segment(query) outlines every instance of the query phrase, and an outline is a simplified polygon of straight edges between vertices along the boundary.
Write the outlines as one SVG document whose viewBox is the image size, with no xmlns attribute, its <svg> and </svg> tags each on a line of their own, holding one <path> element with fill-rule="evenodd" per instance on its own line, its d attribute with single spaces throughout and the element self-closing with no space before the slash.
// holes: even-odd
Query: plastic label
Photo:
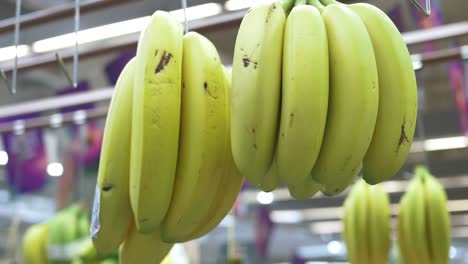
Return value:
<svg viewBox="0 0 468 264">
<path fill-rule="evenodd" d="M 98 185 L 96 185 L 95 194 L 93 205 L 93 206 L 90 229 L 90 234 L 92 239 L 96 237 L 100 229 L 100 222 L 99 218 L 100 212 L 100 189 Z"/>
</svg>

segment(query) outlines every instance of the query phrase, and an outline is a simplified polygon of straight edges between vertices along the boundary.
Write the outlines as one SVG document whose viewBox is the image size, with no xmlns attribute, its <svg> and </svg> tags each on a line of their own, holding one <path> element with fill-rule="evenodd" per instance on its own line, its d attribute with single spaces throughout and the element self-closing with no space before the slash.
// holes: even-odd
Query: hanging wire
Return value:
<svg viewBox="0 0 468 264">
<path fill-rule="evenodd" d="M 63 61 L 59 53 L 55 53 L 56 61 L 59 67 L 59 68 L 65 76 L 70 86 L 75 87 L 75 85 L 67 70 Z"/>
<path fill-rule="evenodd" d="M 185 33 L 188 33 L 189 29 L 188 25 L 187 12 L 187 0 L 181 0 L 182 4 L 182 7 L 184 15 L 184 25 Z"/>
<path fill-rule="evenodd" d="M 10 89 L 11 94 L 16 94 L 17 81 L 18 61 L 18 56 L 19 36 L 20 26 L 21 6 L 21 0 L 16 0 L 16 9 L 15 20 L 14 37 L 15 55 L 14 62 L 14 66 L 12 76 L 12 85 Z"/>
<path fill-rule="evenodd" d="M 410 0 L 413 5 L 425 16 L 430 16 L 431 12 L 431 5 L 430 0 L 426 0 L 426 6 L 425 8 L 420 5 L 419 0 Z"/>
<path fill-rule="evenodd" d="M 74 29 L 75 33 L 75 43 L 73 59 L 73 87 L 75 88 L 77 87 L 78 71 L 78 59 L 79 61 L 78 54 L 78 47 L 79 43 L 78 38 L 78 32 L 80 28 L 80 0 L 75 0 L 75 19 L 74 17 L 75 27 Z"/>
</svg>

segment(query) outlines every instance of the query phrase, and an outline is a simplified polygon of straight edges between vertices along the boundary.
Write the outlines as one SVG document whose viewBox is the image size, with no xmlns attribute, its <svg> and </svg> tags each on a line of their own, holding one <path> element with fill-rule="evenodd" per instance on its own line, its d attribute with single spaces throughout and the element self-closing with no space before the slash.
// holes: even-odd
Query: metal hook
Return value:
<svg viewBox="0 0 468 264">
<path fill-rule="evenodd" d="M 74 87 L 74 84 L 70 75 L 67 70 L 66 71 L 65 65 L 59 53 L 55 53 L 56 60 L 59 67 L 62 72 L 65 76 L 67 80 L 70 85 L 70 86 Z"/>
<path fill-rule="evenodd" d="M 79 59 L 78 48 L 79 42 L 78 38 L 78 34 L 80 27 L 80 0 L 75 0 L 75 15 L 74 20 L 75 24 L 74 28 L 75 34 L 75 43 L 73 59 L 73 88 L 77 88 L 78 70 L 78 57 Z"/>
<path fill-rule="evenodd" d="M 410 0 L 413 5 L 425 16 L 430 16 L 431 14 L 431 5 L 430 0 L 426 0 L 426 8 L 423 8 L 419 2 L 419 0 Z"/>
</svg>

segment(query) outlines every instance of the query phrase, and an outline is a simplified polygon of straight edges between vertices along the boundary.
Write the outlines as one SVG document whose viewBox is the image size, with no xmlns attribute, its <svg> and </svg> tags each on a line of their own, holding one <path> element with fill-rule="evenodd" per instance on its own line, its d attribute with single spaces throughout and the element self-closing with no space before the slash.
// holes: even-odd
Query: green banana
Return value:
<svg viewBox="0 0 468 264">
<path fill-rule="evenodd" d="M 158 229 L 164 218 L 170 205 L 176 171 L 179 141 L 180 116 L 181 104 L 181 83 L 183 34 L 181 24 L 168 12 L 156 11 L 152 16 L 149 24 L 141 33 L 137 48 L 134 87 L 131 141 L 130 183 L 130 201 L 138 231 L 142 233 L 152 233 Z"/>
<path fill-rule="evenodd" d="M 369 189 L 367 184 L 363 180 L 359 180 L 355 185 L 353 189 L 354 202 L 353 203 L 353 224 L 352 228 L 353 228 L 355 232 L 353 236 L 356 248 L 355 251 L 355 258 L 358 264 L 365 264 L 370 263 L 374 264 L 369 258 L 369 250 L 370 236 L 368 211 L 369 209 Z"/>
<path fill-rule="evenodd" d="M 406 240 L 405 242 L 409 249 L 414 252 L 414 256 L 415 264 L 423 264 L 430 263 L 428 237 L 428 227 L 426 221 L 426 209 L 425 201 L 424 184 L 419 176 L 417 174 L 409 185 L 407 190 L 408 200 L 407 207 L 408 211 L 405 215 L 404 224 L 404 231 Z"/>
<path fill-rule="evenodd" d="M 97 183 L 100 193 L 99 198 L 99 228 L 96 235 L 93 234 L 92 240 L 97 250 L 100 254 L 107 254 L 117 250 L 119 246 L 124 239 L 130 223 L 133 217 L 130 201 L 129 187 L 130 159 L 133 95 L 134 77 L 136 61 L 133 57 L 127 64 L 122 71 L 117 81 L 108 112 L 104 133 Z"/>
<path fill-rule="evenodd" d="M 450 224 L 450 220 L 447 205 L 447 199 L 445 191 L 436 178 L 428 173 L 425 179 L 425 184 L 426 210 L 427 223 L 429 227 L 427 228 L 429 237 L 429 244 L 431 259 L 433 264 L 445 264 L 449 263 L 449 251 L 451 243 L 450 236 L 451 229 Z"/>
<path fill-rule="evenodd" d="M 288 185 L 288 190 L 290 194 L 294 199 L 299 200 L 304 200 L 309 198 L 313 196 L 323 188 L 323 186 L 315 181 L 310 175 L 304 181 L 304 182 L 294 185 Z"/>
<path fill-rule="evenodd" d="M 369 234 L 369 247 L 370 263 L 379 264 L 388 264 L 390 248 L 390 204 L 388 195 L 384 191 L 381 185 L 376 185 L 374 186 L 369 186 L 368 215 L 369 224 L 368 222 Z"/>
<path fill-rule="evenodd" d="M 231 121 L 232 153 L 236 164 L 241 174 L 253 185 L 259 185 L 263 176 L 268 172 L 274 157 L 275 145 L 277 138 L 277 133 L 280 101 L 282 52 L 283 48 L 283 35 L 285 20 L 285 13 L 279 1 L 259 5 L 253 8 L 244 16 L 239 29 L 236 41 L 233 60 L 232 84 Z"/>
<path fill-rule="evenodd" d="M 28 228 L 23 237 L 23 247 L 22 245 L 24 259 L 27 264 L 44 264 L 48 263 L 47 247 L 48 241 L 48 225 L 44 223 L 40 224 L 34 225 Z"/>
<path fill-rule="evenodd" d="M 324 134 L 327 115 L 329 88 L 329 75 L 328 42 L 325 25 L 318 9 L 309 5 L 301 4 L 295 6 L 287 18 L 284 35 L 283 50 L 282 93 L 280 127 L 278 138 L 277 155 L 277 168 L 281 181 L 288 185 L 299 185 L 307 179 L 318 157 Z"/>
</svg>

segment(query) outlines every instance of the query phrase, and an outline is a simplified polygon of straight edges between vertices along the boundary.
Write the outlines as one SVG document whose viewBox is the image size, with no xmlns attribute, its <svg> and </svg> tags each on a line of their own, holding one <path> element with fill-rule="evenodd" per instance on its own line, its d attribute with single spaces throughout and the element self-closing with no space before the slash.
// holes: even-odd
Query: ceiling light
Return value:
<svg viewBox="0 0 468 264">
<path fill-rule="evenodd" d="M 455 149 L 464 148 L 468 146 L 467 143 L 465 136 L 459 136 L 455 137 L 451 137 L 441 138 L 429 139 L 424 141 L 424 147 L 426 151 L 431 151 L 444 150 Z"/>
<path fill-rule="evenodd" d="M 339 242 L 335 240 L 332 240 L 334 241 L 330 241 L 327 245 L 327 248 L 330 253 L 334 255 L 335 255 L 339 254 L 343 252 L 343 247 L 342 243 Z"/>
<path fill-rule="evenodd" d="M 0 48 L 0 61 L 4 61 L 11 60 L 15 58 L 15 54 L 17 51 L 17 56 L 20 57 L 26 56 L 26 55 L 30 54 L 30 47 L 27 45 L 20 45 L 16 48 L 15 46 L 10 46 L 2 48 Z"/>
<path fill-rule="evenodd" d="M 274 196 L 272 192 L 269 192 L 269 193 L 261 191 L 261 192 L 258 193 L 257 197 L 257 201 L 261 204 L 271 204 L 274 200 Z"/>
<path fill-rule="evenodd" d="M 284 210 L 280 211 L 275 211 L 271 212 L 270 216 L 273 222 L 281 224 L 294 224 L 299 223 L 304 221 L 304 216 L 302 212 L 298 210 Z"/>
<path fill-rule="evenodd" d="M 52 162 L 47 165 L 47 172 L 50 176 L 54 177 L 58 177 L 63 175 L 64 169 L 62 164 L 57 162 Z"/>
<path fill-rule="evenodd" d="M 273 2 L 273 0 L 258 0 L 254 1 L 250 0 L 230 0 L 226 2 L 224 6 L 226 10 L 231 11 L 235 11 L 249 8 L 253 6 L 254 4 L 256 5 L 260 4 Z"/>
<path fill-rule="evenodd" d="M 309 228 L 312 233 L 321 235 L 324 234 L 332 234 L 341 233 L 343 229 L 343 225 L 342 221 L 323 221 L 321 222 L 311 223 Z"/>
<path fill-rule="evenodd" d="M 79 31 L 77 35 L 79 44 L 84 44 L 100 40 L 108 39 L 120 36 L 128 35 L 128 34 L 140 32 L 150 21 L 150 16 L 143 17 L 119 22 L 101 26 Z M 33 43 L 32 48 L 34 52 L 46 52 L 74 46 L 76 41 L 76 36 L 74 32 L 62 35 L 37 41 Z"/>
<path fill-rule="evenodd" d="M 450 246 L 450 248 L 449 255 L 450 259 L 454 259 L 456 257 L 457 253 L 457 251 L 455 247 L 454 246 Z"/>
<path fill-rule="evenodd" d="M 221 5 L 217 3 L 207 3 L 205 4 L 199 5 L 187 8 L 186 10 L 187 20 L 195 20 L 212 16 L 222 13 L 223 9 Z M 170 11 L 171 14 L 176 17 L 179 21 L 183 22 L 185 20 L 184 17 L 184 12 L 183 8 L 178 10 Z"/>
<path fill-rule="evenodd" d="M 33 43 L 32 48 L 33 52 L 48 52 L 53 50 L 57 50 L 74 46 L 76 41 L 76 35 L 78 36 L 78 44 L 84 44 L 94 42 L 141 32 L 151 20 L 151 16 L 137 18 L 128 20 L 82 30 L 81 30 L 76 34 L 74 32 L 58 36 L 37 41 Z M 222 12 L 222 6 L 217 3 L 207 3 L 205 4 L 186 8 L 187 20 L 194 20 L 219 14 Z M 180 21 L 184 21 L 184 11 L 181 9 L 168 12 L 173 15 Z"/>
</svg>

